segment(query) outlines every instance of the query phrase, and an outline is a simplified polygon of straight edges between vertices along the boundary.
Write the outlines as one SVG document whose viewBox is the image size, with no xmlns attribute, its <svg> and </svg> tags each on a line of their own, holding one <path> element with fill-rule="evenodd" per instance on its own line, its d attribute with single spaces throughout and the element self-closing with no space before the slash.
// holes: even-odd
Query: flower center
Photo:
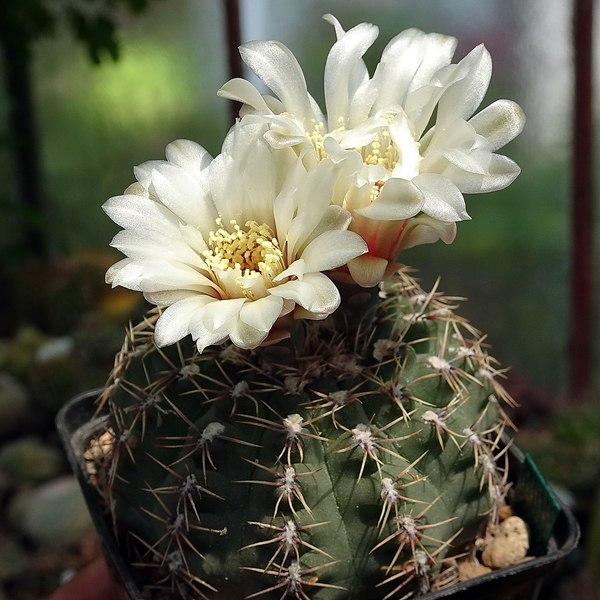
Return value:
<svg viewBox="0 0 600 600">
<path fill-rule="evenodd" d="M 392 172 L 400 158 L 400 154 L 399 150 L 392 140 L 388 126 L 382 126 L 370 144 L 356 149 L 362 156 L 364 164 L 369 165 L 383 165 L 387 171 Z M 392 121 L 395 115 L 388 114 L 383 116 L 389 125 Z"/>
<path fill-rule="evenodd" d="M 260 225 L 254 221 L 246 222 L 244 231 L 235 221 L 231 221 L 234 231 L 230 232 L 222 228 L 210 233 L 208 241 L 209 249 L 203 252 L 206 262 L 211 266 L 226 271 L 240 270 L 244 278 L 263 278 L 267 287 L 271 287 L 273 279 L 285 269 L 283 255 L 278 242 L 269 226 L 265 224 Z"/>
<path fill-rule="evenodd" d="M 372 185 L 369 199 L 371 204 L 372 203 L 378 198 L 378 197 L 385 183 L 386 182 L 382 180 L 378 180 Z"/>
<path fill-rule="evenodd" d="M 307 137 L 312 144 L 318 161 L 320 161 L 327 158 L 327 154 L 324 148 L 323 143 L 325 138 L 324 131 L 325 128 L 323 122 L 319 123 L 316 123 L 312 133 L 306 132 Z"/>
<path fill-rule="evenodd" d="M 388 126 L 381 126 L 373 141 L 364 146 L 354 148 L 362 157 L 364 165 L 383 165 L 387 171 L 392 171 L 400 159 L 400 150 L 394 143 L 391 137 Z M 316 123 L 312 132 L 306 132 L 306 136 L 312 143 L 318 162 L 328 157 L 324 147 L 324 139 L 330 135 L 337 138 L 346 131 L 343 118 L 340 117 L 340 126 L 331 133 L 325 133 L 325 128 L 323 123 Z M 389 125 L 394 119 L 395 114 L 382 115 Z"/>
<path fill-rule="evenodd" d="M 393 171 L 399 159 L 399 151 L 392 141 L 388 129 L 382 129 L 370 144 L 361 148 L 356 148 L 362 156 L 364 164 L 369 165 L 383 165 L 387 171 Z"/>
</svg>

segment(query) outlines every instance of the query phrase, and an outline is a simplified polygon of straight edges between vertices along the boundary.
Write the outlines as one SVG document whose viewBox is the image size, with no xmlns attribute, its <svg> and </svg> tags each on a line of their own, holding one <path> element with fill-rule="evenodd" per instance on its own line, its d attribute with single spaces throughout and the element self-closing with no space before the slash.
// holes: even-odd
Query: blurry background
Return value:
<svg viewBox="0 0 600 600">
<path fill-rule="evenodd" d="M 0 501 L 11 515 L 9 528 L 0 527 L 0 576 L 12 598 L 39 598 L 57 584 L 57 572 L 68 563 L 76 569 L 86 552 L 79 546 L 71 564 L 62 553 L 36 587 L 18 578 L 32 566 L 17 530 L 35 550 L 57 536 L 28 529 L 30 496 L 66 472 L 51 426 L 56 409 L 74 393 L 103 384 L 121 340 L 123 327 L 140 300 L 134 293 L 108 290 L 102 280 L 106 268 L 121 257 L 107 247 L 117 228 L 99 208 L 108 197 L 119 194 L 134 180 L 132 167 L 147 160 L 164 158 L 165 145 L 178 137 L 194 139 L 215 155 L 231 122 L 228 103 L 215 93 L 228 78 L 224 0 L 161 0 L 112 2 L 120 49 L 118 61 L 97 47 L 97 65 L 62 15 L 70 5 L 96 16 L 103 2 L 15 0 L 20 7 L 43 3 L 58 17 L 55 30 L 34 40 L 29 46 L 34 111 L 41 166 L 41 208 L 26 210 L 17 199 L 12 139 L 7 124 L 10 109 L 5 76 L 0 93 L 0 359 Z M 567 346 L 572 67 L 571 38 L 571 2 L 567 0 L 316 0 L 240 0 L 243 39 L 277 39 L 290 47 L 304 68 L 310 91 L 322 105 L 323 66 L 334 39 L 333 28 L 320 17 L 331 11 L 347 29 L 364 20 L 380 26 L 380 37 L 365 57 L 372 70 L 387 42 L 402 29 L 413 27 L 455 35 L 459 41 L 454 63 L 482 41 L 492 53 L 495 74 L 483 107 L 498 98 L 510 98 L 522 105 L 528 120 L 524 133 L 501 151 L 517 161 L 523 173 L 506 191 L 466 198 L 472 221 L 459 223 L 457 240 L 449 247 L 440 243 L 406 251 L 400 260 L 418 269 L 426 290 L 441 276 L 441 291 L 469 298 L 459 311 L 487 335 L 494 356 L 511 369 L 509 385 L 522 404 L 523 444 L 538 452 L 547 474 L 568 491 L 582 492 L 589 509 L 598 477 L 600 421 L 596 407 L 568 407 Z M 558 465 L 548 450 L 560 437 L 565 445 L 555 452 L 562 459 L 572 451 L 574 464 L 586 471 L 578 478 L 571 463 Z M 44 473 L 28 473 L 25 464 L 37 465 L 56 454 Z M 33 248 L 27 234 L 33 229 L 41 243 Z M 67 532 L 65 546 L 80 533 Z M 596 392 L 600 383 L 600 368 L 595 372 Z"/>
</svg>

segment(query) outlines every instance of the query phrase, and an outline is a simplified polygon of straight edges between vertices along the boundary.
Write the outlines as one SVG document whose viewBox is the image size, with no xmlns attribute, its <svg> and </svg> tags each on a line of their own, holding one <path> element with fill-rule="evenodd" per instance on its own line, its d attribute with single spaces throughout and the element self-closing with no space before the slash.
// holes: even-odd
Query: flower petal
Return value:
<svg viewBox="0 0 600 600">
<path fill-rule="evenodd" d="M 240 53 L 244 61 L 261 80 L 273 91 L 283 104 L 286 111 L 300 118 L 307 123 L 318 115 L 314 114 L 312 105 L 310 101 L 303 72 L 295 57 L 288 48 L 278 42 L 268 41 L 252 41 L 241 45 Z"/>
<path fill-rule="evenodd" d="M 336 205 L 330 205 L 326 210 L 321 220 L 310 235 L 307 237 L 306 242 L 307 245 L 322 234 L 329 231 L 340 231 L 348 229 L 349 226 L 352 220 L 352 215 L 346 210 Z"/>
<path fill-rule="evenodd" d="M 321 161 L 315 168 L 311 170 L 298 182 L 298 186 L 294 192 L 293 197 L 296 208 L 296 213 L 289 226 L 287 234 L 288 254 L 288 260 L 292 260 L 301 254 L 303 248 L 311 234 L 319 225 L 331 203 L 334 186 L 338 174 L 329 161 Z"/>
<path fill-rule="evenodd" d="M 184 139 L 179 139 L 167 145 L 165 153 L 167 160 L 171 163 L 184 169 L 189 173 L 194 174 L 198 174 L 206 168 L 210 164 L 212 157 L 204 148 L 195 142 Z"/>
<path fill-rule="evenodd" d="M 218 330 L 209 330 L 203 325 L 201 321 L 204 311 L 200 311 L 197 315 L 194 315 L 192 320 L 190 323 L 190 332 L 196 343 L 199 352 L 202 353 L 207 346 L 223 343 L 228 338 L 228 332 L 224 332 L 222 329 Z"/>
<path fill-rule="evenodd" d="M 507 100 L 498 100 L 471 118 L 469 122 L 478 134 L 486 138 L 492 152 L 504 146 L 522 132 L 525 122 L 525 116 L 520 106 L 514 102 Z"/>
<path fill-rule="evenodd" d="M 304 259 L 298 259 L 291 264 L 288 268 L 283 271 L 272 280 L 276 283 L 281 282 L 290 277 L 294 277 L 298 280 L 302 281 L 306 272 L 306 265 Z"/>
<path fill-rule="evenodd" d="M 244 79 L 238 78 L 234 78 L 229 81 L 218 90 L 217 95 L 226 99 L 243 103 L 249 105 L 254 109 L 263 113 L 268 114 L 270 111 L 263 97 L 253 84 Z"/>
<path fill-rule="evenodd" d="M 143 267 L 131 259 L 127 258 L 119 261 L 110 267 L 107 271 L 105 277 L 105 282 L 112 285 L 113 288 L 117 286 L 122 286 L 135 291 L 141 291 L 140 282 L 143 276 Z"/>
<path fill-rule="evenodd" d="M 413 181 L 397 178 L 393 178 L 386 181 L 378 195 L 372 203 L 364 208 L 356 210 L 357 213 L 370 219 L 385 220 L 401 220 L 415 216 L 419 211 L 423 210 L 425 198 L 423 191 Z"/>
<path fill-rule="evenodd" d="M 156 306 L 167 307 L 180 301 L 195 296 L 199 296 L 198 292 L 189 290 L 179 289 L 175 290 L 170 290 L 154 292 L 148 292 L 144 293 L 144 298 L 148 301 Z"/>
<path fill-rule="evenodd" d="M 161 202 L 183 221 L 200 228 L 208 222 L 214 222 L 217 216 L 213 203 L 207 198 L 206 193 L 199 183 L 182 169 L 174 165 L 164 162 L 152 170 L 152 185 Z"/>
<path fill-rule="evenodd" d="M 448 119 L 460 118 L 467 119 L 471 117 L 482 101 L 488 88 L 492 70 L 492 64 L 490 54 L 482 43 L 475 48 L 457 64 L 457 71 L 466 70 L 464 77 L 449 86 L 441 98 L 438 105 L 438 123 Z"/>
<path fill-rule="evenodd" d="M 244 323 L 257 330 L 266 334 L 270 330 L 274 323 L 281 314 L 284 300 L 281 297 L 271 296 L 272 295 L 253 301 L 246 302 L 242 307 L 239 313 L 239 319 Z"/>
<path fill-rule="evenodd" d="M 230 340 L 237 346 L 244 349 L 252 349 L 257 347 L 268 337 L 268 331 L 259 330 L 246 323 L 239 318 L 232 323 L 229 333 Z"/>
<path fill-rule="evenodd" d="M 306 264 L 306 270 L 309 272 L 324 271 L 333 269 L 344 265 L 350 260 L 365 253 L 368 249 L 364 240 L 358 234 L 348 231 L 330 231 L 322 234 L 307 245 L 301 255 Z"/>
<path fill-rule="evenodd" d="M 386 269 L 388 265 L 388 260 L 370 254 L 366 254 L 350 261 L 347 266 L 354 281 L 359 285 L 363 287 L 372 287 L 379 284 L 382 280 L 385 274 Z"/>
<path fill-rule="evenodd" d="M 438 148 L 441 155 L 454 167 L 459 170 L 479 175 L 486 175 L 491 156 L 490 152 L 477 153 L 473 152 L 465 151 L 459 148 Z M 445 169 L 443 174 L 446 175 Z"/>
<path fill-rule="evenodd" d="M 327 116 L 330 130 L 337 129 L 348 115 L 351 98 L 368 75 L 366 68 L 362 60 L 362 56 L 375 40 L 378 34 L 378 28 L 372 24 L 361 23 L 348 31 L 334 44 L 330 51 L 326 62 L 325 73 L 325 98 L 327 109 Z"/>
<path fill-rule="evenodd" d="M 303 135 L 291 135 L 287 133 L 278 131 L 271 129 L 265 133 L 265 139 L 273 148 L 278 149 L 296 146 L 307 143 L 307 138 Z"/>
<path fill-rule="evenodd" d="M 422 59 L 409 87 L 409 93 L 424 86 L 435 78 L 435 74 L 451 62 L 453 56 L 457 46 L 457 39 L 451 36 L 437 33 L 428 33 L 422 42 Z"/>
<path fill-rule="evenodd" d="M 335 137 L 343 149 L 356 149 L 367 145 L 371 143 L 382 127 L 387 126 L 387 121 L 380 116 L 375 116 L 364 121 L 355 127 L 345 130 L 339 134 L 336 133 Z"/>
<path fill-rule="evenodd" d="M 444 170 L 444 175 L 450 179 L 463 193 L 484 193 L 503 189 L 512 183 L 519 174 L 521 170 L 515 162 L 506 156 L 495 154 L 490 155 L 490 162 L 486 173 L 482 174 L 468 172 L 452 165 Z"/>
<path fill-rule="evenodd" d="M 412 220 L 402 239 L 401 249 L 407 249 L 419 245 L 433 243 L 441 239 L 444 243 L 449 244 L 453 241 L 456 235 L 456 223 L 452 222 L 448 223 L 439 221 L 429 216 L 424 214 Z"/>
<path fill-rule="evenodd" d="M 187 336 L 190 332 L 189 326 L 193 316 L 203 309 L 210 303 L 216 300 L 196 294 L 187 298 L 180 300 L 166 309 L 157 320 L 154 336 L 157 346 L 161 347 L 173 344 Z"/>
<path fill-rule="evenodd" d="M 150 261 L 136 261 L 135 265 L 139 268 L 139 272 L 133 269 L 123 269 L 119 275 L 118 282 L 116 278 L 113 284 L 149 293 L 178 290 L 190 290 L 215 296 L 219 296 L 219 290 L 215 283 L 196 269 L 180 263 L 175 263 L 164 260 L 154 260 Z M 127 278 L 125 278 L 125 270 Z"/>
<path fill-rule="evenodd" d="M 418 145 L 414 138 L 410 122 L 403 111 L 398 113 L 389 126 L 389 132 L 396 147 L 400 155 L 396 165 L 393 169 L 392 173 L 394 178 L 411 179 L 419 173 L 420 168 L 421 156 Z"/>
<path fill-rule="evenodd" d="M 124 228 L 138 228 L 168 235 L 178 235 L 179 220 L 172 211 L 154 200 L 140 196 L 139 195 L 125 195 L 112 197 L 103 204 L 102 208 L 115 223 Z"/>
<path fill-rule="evenodd" d="M 425 201 L 422 208 L 422 211 L 440 221 L 458 221 L 470 219 L 469 215 L 467 214 L 464 199 L 458 187 L 448 178 L 438 174 L 430 173 L 422 173 L 412 180 L 415 184 L 425 196 Z"/>
<path fill-rule="evenodd" d="M 209 331 L 227 331 L 226 325 L 236 319 L 243 305 L 247 300 L 244 298 L 238 298 L 234 299 L 222 300 L 207 306 L 203 316 L 202 323 Z"/>
<path fill-rule="evenodd" d="M 316 294 L 316 290 L 309 282 L 305 282 L 303 277 L 303 280 L 292 280 L 273 288 L 269 289 L 269 294 L 288 300 L 291 300 L 303 306 L 311 306 L 315 302 Z"/>
<path fill-rule="evenodd" d="M 341 300 L 338 289 L 334 283 L 325 275 L 321 273 L 306 273 L 304 281 L 313 286 L 316 292 L 316 296 L 310 305 L 306 305 L 299 303 L 304 308 L 315 314 L 321 314 L 325 313 L 330 314 L 338 308 Z"/>
<path fill-rule="evenodd" d="M 164 260 L 162 261 L 146 261 L 144 264 L 144 278 L 142 283 L 144 291 L 152 292 L 179 289 L 187 289 L 209 294 L 212 296 L 219 296 L 219 288 L 214 282 L 196 268 L 179 263 Z"/>
<path fill-rule="evenodd" d="M 115 235 L 110 245 L 119 250 L 128 257 L 142 261 L 155 259 L 159 260 L 172 259 L 179 263 L 193 265 L 200 268 L 204 268 L 204 261 L 193 249 L 181 240 L 153 231 L 141 229 L 124 229 Z"/>
<path fill-rule="evenodd" d="M 455 38 L 439 34 L 427 34 L 413 27 L 402 32 L 390 41 L 382 53 L 379 69 L 382 70 L 381 87 L 373 108 L 377 110 L 385 109 L 395 104 L 400 104 L 404 102 L 408 92 L 428 83 L 435 72 L 450 63 L 457 43 Z"/>
<path fill-rule="evenodd" d="M 289 281 L 279 286 L 270 289 L 269 293 L 282 298 L 292 300 L 308 311 L 316 314 L 331 313 L 339 306 L 340 300 L 339 292 L 336 287 L 329 278 L 321 273 L 307 273 L 304 277 L 303 281 Z"/>
</svg>

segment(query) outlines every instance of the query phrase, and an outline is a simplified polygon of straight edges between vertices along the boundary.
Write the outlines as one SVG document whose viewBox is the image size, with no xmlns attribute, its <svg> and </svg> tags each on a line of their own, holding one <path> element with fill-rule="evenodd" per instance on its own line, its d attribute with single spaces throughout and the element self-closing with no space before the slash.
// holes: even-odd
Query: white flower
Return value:
<svg viewBox="0 0 600 600">
<path fill-rule="evenodd" d="M 504 188 L 514 180 L 521 170 L 512 160 L 494 152 L 519 134 L 524 124 L 524 116 L 519 106 L 509 100 L 499 100 L 474 116 L 487 90 L 492 70 L 490 55 L 483 45 L 478 46 L 457 64 L 450 64 L 457 42 L 452 37 L 409 29 L 399 34 L 388 44 L 372 77 L 368 73 L 362 57 L 378 35 L 378 27 L 364 22 L 346 32 L 332 15 L 324 17 L 335 26 L 337 39 L 328 56 L 324 74 L 326 118 L 308 92 L 302 69 L 291 52 L 278 42 L 254 41 L 241 46 L 242 58 L 278 97 L 262 96 L 248 81 L 233 79 L 219 91 L 222 96 L 244 102 L 242 113 L 268 122 L 270 126 L 265 138 L 276 148 L 294 147 L 309 168 L 326 157 L 338 162 L 348 153 L 358 154 L 361 160 L 343 204 L 354 216 L 351 229 L 359 232 L 369 244 L 369 253 L 349 263 L 360 284 L 375 285 L 402 248 L 441 239 L 448 243 L 454 239 L 456 221 L 468 219 L 463 194 L 487 192 Z"/>
<path fill-rule="evenodd" d="M 192 142 L 180 140 L 169 145 L 166 151 L 167 161 L 146 162 L 135 170 L 137 181 L 122 196 L 111 198 L 103 207 L 109 216 L 124 229 L 114 237 L 112 244 L 128 257 L 114 265 L 107 273 L 107 282 L 143 292 L 150 302 L 166 308 L 156 324 L 155 337 L 159 346 L 171 344 L 191 333 L 200 350 L 229 338 L 237 347 L 252 348 L 290 336 L 287 326 L 293 318 L 323 319 L 334 311 L 341 301 L 337 287 L 321 272 L 339 267 L 366 251 L 366 245 L 358 235 L 346 230 L 351 220 L 350 213 L 332 203 L 332 192 L 343 165 L 324 161 L 309 173 L 293 150 L 275 151 L 263 140 L 265 125 L 252 124 L 233 127 L 225 142 L 222 153 L 213 160 L 202 147 Z"/>
</svg>

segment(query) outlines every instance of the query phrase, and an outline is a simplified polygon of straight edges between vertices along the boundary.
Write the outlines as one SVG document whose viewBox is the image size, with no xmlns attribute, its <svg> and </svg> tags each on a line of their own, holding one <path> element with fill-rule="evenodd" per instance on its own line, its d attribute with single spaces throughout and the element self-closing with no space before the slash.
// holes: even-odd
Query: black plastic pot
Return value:
<svg viewBox="0 0 600 600">
<path fill-rule="evenodd" d="M 579 538 L 579 528 L 571 510 L 555 498 L 529 458 L 512 445 L 509 449 L 512 473 L 515 477 L 514 492 L 512 507 L 527 521 L 531 535 L 531 545 L 536 557 L 525 562 L 484 575 L 439 591 L 421 596 L 421 600 L 434 600 L 445 598 L 456 600 L 537 600 L 545 577 L 554 572 L 577 545 Z M 95 403 L 100 391 L 92 391 L 77 396 L 63 407 L 57 417 L 57 428 L 73 470 L 79 481 L 93 521 L 102 540 L 107 561 L 133 600 L 144 600 L 120 551 L 101 506 L 98 494 L 88 477 L 83 456 L 89 441 L 102 427 L 107 417 L 96 414 L 97 408 Z"/>
</svg>

